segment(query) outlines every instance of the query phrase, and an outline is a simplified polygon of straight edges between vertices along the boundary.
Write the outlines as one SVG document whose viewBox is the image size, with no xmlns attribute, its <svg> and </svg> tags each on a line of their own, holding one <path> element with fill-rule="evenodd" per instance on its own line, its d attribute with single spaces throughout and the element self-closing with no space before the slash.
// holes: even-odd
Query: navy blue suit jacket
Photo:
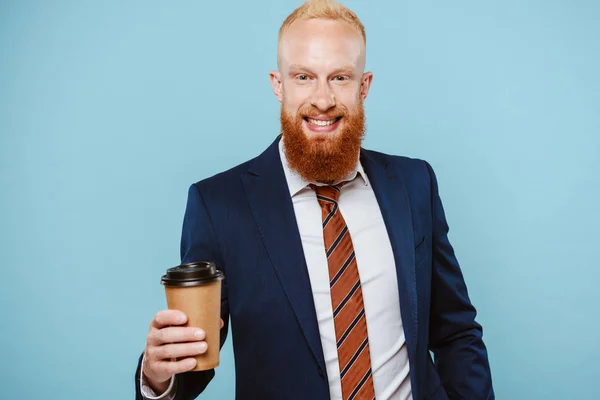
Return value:
<svg viewBox="0 0 600 400">
<path fill-rule="evenodd" d="M 278 150 L 279 137 L 263 154 L 241 165 L 190 186 L 183 226 L 181 249 L 182 262 L 214 260 L 227 278 L 223 281 L 221 347 L 226 339 L 230 318 L 235 360 L 236 382 L 236 398 L 242 400 L 329 400 L 329 388 L 310 282 L 294 212 Z M 400 305 L 410 365 L 410 376 L 414 399 L 457 399 L 474 400 L 494 398 L 486 347 L 482 340 L 482 327 L 475 321 L 476 311 L 470 301 L 460 268 L 447 235 L 448 229 L 434 173 L 426 161 L 388 155 L 362 149 L 361 160 L 379 203 L 394 253 L 400 297 Z M 215 376 L 212 371 L 178 374 L 177 400 L 195 399 Z M 136 395 L 139 400 L 139 366 L 136 376 Z"/>
</svg>

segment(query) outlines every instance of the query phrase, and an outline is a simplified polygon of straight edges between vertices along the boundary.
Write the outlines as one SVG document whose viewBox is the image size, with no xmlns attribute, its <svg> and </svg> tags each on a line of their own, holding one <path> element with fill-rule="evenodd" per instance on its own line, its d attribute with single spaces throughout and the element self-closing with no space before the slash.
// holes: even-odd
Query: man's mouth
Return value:
<svg viewBox="0 0 600 400">
<path fill-rule="evenodd" d="M 309 124 L 320 127 L 327 127 L 332 125 L 339 121 L 342 117 L 338 117 L 330 119 L 315 119 L 307 117 L 303 119 L 309 123 Z"/>
</svg>

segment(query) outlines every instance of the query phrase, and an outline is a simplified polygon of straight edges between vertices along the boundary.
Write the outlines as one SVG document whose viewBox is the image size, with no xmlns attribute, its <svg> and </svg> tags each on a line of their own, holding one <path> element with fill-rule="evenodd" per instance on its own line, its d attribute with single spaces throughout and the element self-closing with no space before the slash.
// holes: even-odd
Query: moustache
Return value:
<svg viewBox="0 0 600 400">
<path fill-rule="evenodd" d="M 298 115 L 302 118 L 311 118 L 322 117 L 335 118 L 344 117 L 348 115 L 347 109 L 339 107 L 335 107 L 324 112 L 315 107 L 311 105 L 312 106 L 305 106 L 299 110 Z"/>
</svg>

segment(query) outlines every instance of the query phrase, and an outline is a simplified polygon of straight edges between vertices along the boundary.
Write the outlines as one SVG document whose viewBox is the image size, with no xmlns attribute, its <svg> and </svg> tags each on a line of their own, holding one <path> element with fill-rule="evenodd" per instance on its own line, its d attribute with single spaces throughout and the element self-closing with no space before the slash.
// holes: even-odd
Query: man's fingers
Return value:
<svg viewBox="0 0 600 400">
<path fill-rule="evenodd" d="M 148 333 L 147 344 L 149 346 L 159 346 L 165 344 L 172 343 L 195 342 L 205 339 L 205 333 L 202 329 L 187 327 L 167 327 L 169 328 L 153 329 Z"/>
<path fill-rule="evenodd" d="M 205 353 L 207 349 L 207 343 L 203 341 L 197 342 L 169 344 L 161 346 L 156 346 L 148 348 L 147 353 L 149 359 L 159 361 L 169 360 L 179 358 L 193 357 L 197 355 Z"/>
<path fill-rule="evenodd" d="M 181 325 L 187 322 L 187 318 L 186 314 L 180 311 L 176 310 L 162 310 L 156 314 L 152 322 L 151 326 L 155 328 L 160 329 L 164 327 L 175 325 Z"/>
<path fill-rule="evenodd" d="M 158 372 L 162 373 L 166 375 L 172 375 L 181 373 L 189 371 L 196 367 L 196 360 L 193 358 L 188 358 L 178 361 L 157 361 L 153 369 Z"/>
</svg>

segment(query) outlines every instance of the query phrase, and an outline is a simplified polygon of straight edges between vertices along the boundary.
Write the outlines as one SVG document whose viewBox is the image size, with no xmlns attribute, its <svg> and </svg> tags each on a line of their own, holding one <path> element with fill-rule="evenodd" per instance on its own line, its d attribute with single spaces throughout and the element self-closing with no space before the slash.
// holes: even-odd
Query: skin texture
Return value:
<svg viewBox="0 0 600 400">
<path fill-rule="evenodd" d="M 364 73 L 366 58 L 365 44 L 360 32 L 344 21 L 321 19 L 298 20 L 292 24 L 280 41 L 278 51 L 279 71 L 271 71 L 270 78 L 275 96 L 281 103 L 281 121 L 285 153 L 291 167 L 306 180 L 328 182 L 343 178 L 356 166 L 365 129 L 363 103 L 367 96 L 373 77 L 371 72 Z M 337 121 L 331 126 L 316 126 L 308 121 L 308 117 L 324 121 Z"/>
<path fill-rule="evenodd" d="M 192 370 L 196 365 L 196 361 L 193 357 L 206 351 L 205 333 L 202 329 L 194 327 L 182 327 L 187 321 L 187 316 L 182 312 L 175 310 L 162 310 L 155 315 L 151 323 L 147 337 L 147 343 L 144 355 L 145 359 L 144 368 L 142 372 L 146 378 L 147 383 L 158 393 L 162 393 L 168 388 L 171 377 L 176 374 Z M 173 361 L 174 358 L 183 358 L 178 361 Z M 221 319 L 221 328 L 223 324 Z"/>
<path fill-rule="evenodd" d="M 372 73 L 364 73 L 365 61 L 365 46 L 361 34 L 346 22 L 319 19 L 294 22 L 281 40 L 278 50 L 279 71 L 271 71 L 270 78 L 276 98 L 281 102 L 282 128 L 285 148 L 290 164 L 308 180 L 328 181 L 343 177 L 356 165 L 364 129 L 363 102 L 366 98 L 372 81 Z M 192 370 L 197 362 L 191 357 L 206 352 L 205 334 L 201 327 L 183 327 L 188 318 L 184 313 L 174 310 L 162 310 L 157 313 L 151 322 L 148 334 L 143 372 L 147 382 L 158 394 L 167 390 L 172 375 Z M 337 123 L 329 127 L 314 127 L 304 120 L 305 115 L 324 121 L 342 117 Z"/>
</svg>

